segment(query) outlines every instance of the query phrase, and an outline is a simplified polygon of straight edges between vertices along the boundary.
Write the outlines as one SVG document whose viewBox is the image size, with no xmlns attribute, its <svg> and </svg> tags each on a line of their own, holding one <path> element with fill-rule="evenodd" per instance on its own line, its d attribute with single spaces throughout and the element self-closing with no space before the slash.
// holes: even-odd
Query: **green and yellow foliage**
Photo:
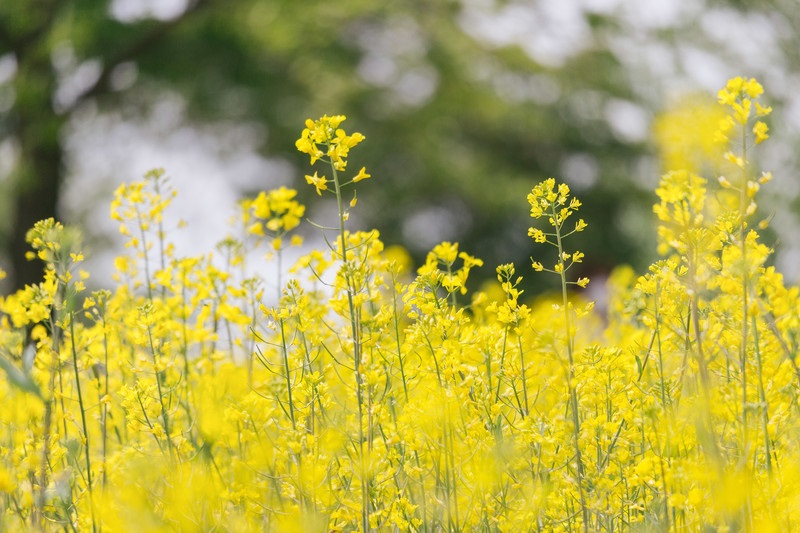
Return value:
<svg viewBox="0 0 800 533">
<path fill-rule="evenodd" d="M 569 247 L 570 234 L 588 229 L 568 186 L 548 178 L 530 192 L 532 270 L 553 277 L 558 295 L 523 302 L 517 266 L 498 265 L 496 286 L 469 293 L 469 273 L 484 263 L 448 241 L 435 246 L 415 274 L 404 251 L 383 245 L 377 231 L 352 231 L 346 226 L 357 197 L 345 201 L 345 192 L 371 175 L 347 169 L 348 155 L 365 137 L 342 130 L 343 115 L 308 121 L 296 146 L 320 168 L 305 179 L 320 194 L 335 196 L 339 213 L 336 227 L 317 226 L 329 247 L 308 252 L 281 278 L 284 249 L 301 243 L 293 233 L 306 215 L 293 190 L 281 188 L 242 202 L 239 231 L 207 256 L 176 257 L 161 219 L 174 194 L 161 170 L 118 190 L 110 208 L 130 251 L 117 260 L 114 290 L 86 291 L 79 232 L 46 219 L 28 233 L 33 255 L 48 266 L 43 281 L 0 300 L 0 359 L 6 379 L 0 382 L 0 531 L 792 531 L 800 528 L 800 371 L 796 362 L 800 332 L 799 295 L 767 261 L 772 250 L 759 241 L 756 196 L 771 175 L 754 173 L 750 150 L 768 138 L 759 83 L 737 77 L 718 94 L 722 110 L 711 134 L 729 171 L 710 183 L 696 168 L 671 168 L 656 191 L 660 259 L 641 277 L 623 266 L 611 275 L 603 315 L 578 293 L 590 280 L 573 276 L 585 254 Z M 263 243 L 276 265 L 276 280 L 254 277 L 245 251 Z"/>
</svg>

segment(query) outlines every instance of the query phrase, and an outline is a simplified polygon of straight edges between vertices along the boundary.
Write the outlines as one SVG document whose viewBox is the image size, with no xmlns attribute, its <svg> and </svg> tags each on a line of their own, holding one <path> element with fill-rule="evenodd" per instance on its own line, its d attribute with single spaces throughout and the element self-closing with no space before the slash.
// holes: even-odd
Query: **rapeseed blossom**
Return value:
<svg viewBox="0 0 800 533">
<path fill-rule="evenodd" d="M 792 531 L 800 528 L 796 504 L 800 493 L 797 400 L 800 387 L 800 293 L 769 262 L 772 249 L 761 241 L 758 199 L 772 175 L 754 170 L 751 151 L 768 139 L 762 88 L 756 81 L 736 77 L 719 94 L 723 128 L 707 135 L 726 143 L 727 157 L 704 164 L 695 155 L 662 175 L 654 208 L 661 257 L 641 275 L 624 266 L 610 274 L 607 312 L 601 316 L 583 296 L 585 254 L 569 247 L 571 235 L 589 228 L 577 214 L 582 205 L 566 184 L 547 178 L 530 192 L 532 270 L 550 273 L 560 292 L 531 298 L 521 290 L 523 278 L 515 264 L 497 265 L 495 288 L 471 293 L 470 274 L 485 264 L 454 241 L 438 243 L 414 272 L 404 251 L 384 244 L 378 231 L 352 228 L 342 191 L 371 177 L 365 168 L 345 178 L 347 160 L 364 136 L 344 132 L 340 115 L 307 121 L 296 147 L 314 163 L 328 165 L 307 178 L 316 191 L 336 195 L 339 227 L 316 225 L 329 246 L 311 251 L 269 280 L 253 274 L 245 249 L 266 239 L 271 249 L 267 260 L 281 262 L 286 239 L 302 226 L 305 210 L 293 189 L 279 188 L 242 201 L 233 234 L 203 256 L 177 257 L 163 220 L 174 194 L 162 170 L 116 190 L 111 210 L 127 245 L 118 261 L 115 288 L 87 293 L 79 232 L 50 219 L 37 224 L 29 234 L 33 260 L 45 261 L 43 281 L 0 299 L 0 529 L 12 531 L 228 531 L 732 531 Z M 716 164 L 728 165 L 712 180 L 703 173 Z"/>
<path fill-rule="evenodd" d="M 325 158 L 339 171 L 345 170 L 348 156 L 350 150 L 366 138 L 359 132 L 348 135 L 338 126 L 347 119 L 343 114 L 330 117 L 326 115 L 315 121 L 309 119 L 305 122 L 306 127 L 302 132 L 301 137 L 295 142 L 298 150 L 309 155 L 312 166 L 318 160 Z M 319 145 L 324 145 L 325 151 L 321 149 Z"/>
</svg>

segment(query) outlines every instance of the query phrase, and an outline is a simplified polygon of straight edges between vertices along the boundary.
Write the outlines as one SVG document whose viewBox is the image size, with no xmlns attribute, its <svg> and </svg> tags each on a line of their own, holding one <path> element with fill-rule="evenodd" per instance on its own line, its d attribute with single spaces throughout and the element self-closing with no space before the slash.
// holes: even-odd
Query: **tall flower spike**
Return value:
<svg viewBox="0 0 800 533">
<path fill-rule="evenodd" d="M 574 233 L 583 231 L 587 227 L 587 223 L 583 219 L 579 219 L 571 230 L 565 232 L 565 221 L 580 208 L 582 202 L 574 197 L 570 197 L 570 190 L 568 185 L 564 183 L 556 184 L 555 179 L 550 178 L 535 186 L 527 198 L 531 207 L 530 216 L 535 219 L 547 218 L 549 224 L 555 231 L 547 232 L 539 228 L 533 227 L 529 228 L 528 234 L 536 243 L 547 243 L 559 248 L 558 262 L 551 268 L 545 268 L 539 261 L 532 261 L 532 267 L 537 271 L 546 271 L 559 273 L 567 271 L 573 264 L 581 262 L 584 254 L 578 251 L 571 254 L 565 252 L 561 249 L 562 239 Z M 579 283 L 567 282 L 584 287 L 588 284 L 588 279 L 582 278 Z"/>
<path fill-rule="evenodd" d="M 759 119 L 768 115 L 772 112 L 772 108 L 768 106 L 762 106 L 757 100 L 763 93 L 763 88 L 759 82 L 752 78 L 746 80 L 741 77 L 736 77 L 729 80 L 724 88 L 719 91 L 717 95 L 719 103 L 729 108 L 729 115 L 720 123 L 720 127 L 716 137 L 720 142 L 727 143 L 729 139 L 729 134 L 733 127 L 737 123 L 743 126 L 747 125 L 752 119 L 756 118 L 751 130 L 754 135 L 755 143 L 759 144 L 768 138 L 768 125 Z"/>
<path fill-rule="evenodd" d="M 347 118 L 343 115 L 336 115 L 332 117 L 326 115 L 315 121 L 307 119 L 300 138 L 294 143 L 299 151 L 308 154 L 312 165 L 318 160 L 325 159 L 333 165 L 336 170 L 345 170 L 349 150 L 364 140 L 364 135 L 358 132 L 348 135 L 338 126 Z"/>
</svg>

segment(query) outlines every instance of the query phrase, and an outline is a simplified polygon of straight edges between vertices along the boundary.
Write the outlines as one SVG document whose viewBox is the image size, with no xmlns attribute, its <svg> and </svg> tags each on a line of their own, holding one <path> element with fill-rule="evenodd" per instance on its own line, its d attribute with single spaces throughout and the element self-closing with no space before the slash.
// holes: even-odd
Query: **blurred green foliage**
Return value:
<svg viewBox="0 0 800 533">
<path fill-rule="evenodd" d="M 293 146 L 297 130 L 306 118 L 335 113 L 348 115 L 348 123 L 370 139 L 355 168 L 366 165 L 375 179 L 360 191 L 359 208 L 366 226 L 379 228 L 386 243 L 404 243 L 419 261 L 436 240 L 457 240 L 471 253 L 495 263 L 528 261 L 526 192 L 541 179 L 554 175 L 568 182 L 584 201 L 583 215 L 592 225 L 576 246 L 585 251 L 590 275 L 624 261 L 642 267 L 654 254 L 649 213 L 658 168 L 644 128 L 663 102 L 663 83 L 625 58 L 642 50 L 620 51 L 619 37 L 629 37 L 631 21 L 623 22 L 617 14 L 626 8 L 579 11 L 578 21 L 585 43 L 548 61 L 536 60 L 519 45 L 504 39 L 502 22 L 495 22 L 496 42 L 474 30 L 475 17 L 514 13 L 552 13 L 557 2 L 425 0 L 386 1 L 194 0 L 172 18 L 120 16 L 135 0 L 33 0 L 0 3 L 0 56 L 16 65 L 13 75 L 0 80 L 0 116 L 0 140 L 12 140 L 18 151 L 10 176 L 2 182 L 1 244 L 17 272 L 17 285 L 39 277 L 22 266 L 23 233 L 36 220 L 54 214 L 66 171 L 61 134 L 70 114 L 89 102 L 101 109 L 141 105 L 167 91 L 180 93 L 196 121 L 247 121 L 264 125 L 269 134 L 262 148 L 264 154 L 298 164 L 296 179 L 306 202 L 314 202 L 314 191 L 302 185 L 304 170 Z M 667 49 L 682 45 L 687 35 L 702 43 L 695 19 L 674 27 L 640 28 Z M 791 21 L 792 8 L 778 0 L 747 5 L 708 0 L 703 6 L 761 13 Z M 58 91 L 81 65 L 95 67 L 71 98 Z M 527 32 L 559 36 L 559 20 L 533 19 Z M 134 83 L 118 84 L 119 73 L 126 68 L 136 71 Z M 57 60 L 67 49 L 73 62 L 66 67 Z M 633 121 L 634 132 L 626 132 L 625 121 Z M 720 72 L 720 81 L 739 72 Z"/>
</svg>

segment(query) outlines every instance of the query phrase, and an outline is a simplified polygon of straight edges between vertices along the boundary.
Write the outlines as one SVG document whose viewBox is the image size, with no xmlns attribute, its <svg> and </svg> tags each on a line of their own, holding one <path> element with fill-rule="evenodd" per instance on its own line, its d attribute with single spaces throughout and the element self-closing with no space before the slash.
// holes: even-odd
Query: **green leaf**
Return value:
<svg viewBox="0 0 800 533">
<path fill-rule="evenodd" d="M 31 393 L 43 400 L 43 395 L 37 383 L 32 378 L 29 371 L 23 371 L 3 356 L 0 356 L 0 366 L 5 372 L 10 383 L 23 391 Z M 25 350 L 33 349 L 32 345 Z"/>
</svg>

